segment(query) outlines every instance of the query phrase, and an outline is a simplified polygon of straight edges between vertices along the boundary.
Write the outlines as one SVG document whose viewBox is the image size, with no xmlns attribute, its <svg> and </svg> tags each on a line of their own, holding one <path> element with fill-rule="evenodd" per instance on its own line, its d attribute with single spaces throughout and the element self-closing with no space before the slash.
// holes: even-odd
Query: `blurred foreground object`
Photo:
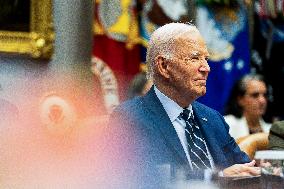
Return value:
<svg viewBox="0 0 284 189">
<path fill-rule="evenodd" d="M 67 101 L 61 97 L 55 94 L 53 94 L 45 96 L 40 104 L 40 115 L 41 121 L 50 131 L 55 132 L 63 133 L 67 130 L 68 130 L 73 126 L 74 126 L 77 120 L 76 116 L 77 116 L 75 111 L 71 104 Z"/>
<path fill-rule="evenodd" d="M 270 131 L 268 139 L 269 139 L 269 144 L 268 148 L 272 150 L 284 150 L 284 121 L 279 121 L 274 123 L 273 123 L 271 128 Z"/>
<path fill-rule="evenodd" d="M 0 130 L 2 126 L 3 127 L 7 127 L 7 126 L 12 124 L 16 122 L 17 119 L 18 121 L 19 115 L 19 111 L 16 105 L 15 105 L 8 101 L 4 99 L 0 99 Z"/>
<path fill-rule="evenodd" d="M 252 159 L 254 158 L 256 151 L 262 150 L 266 150 L 268 145 L 268 134 L 266 133 L 254 133 L 256 134 L 251 134 L 251 135 L 240 138 L 236 141 L 242 151 L 243 151 Z"/>
<path fill-rule="evenodd" d="M 283 172 L 284 170 L 284 150 L 282 151 L 268 150 L 265 150 L 261 151 L 257 151 L 255 155 L 255 159 L 259 160 L 262 167 L 262 174 L 267 175 L 271 175 L 278 176 L 284 178 Z"/>
</svg>

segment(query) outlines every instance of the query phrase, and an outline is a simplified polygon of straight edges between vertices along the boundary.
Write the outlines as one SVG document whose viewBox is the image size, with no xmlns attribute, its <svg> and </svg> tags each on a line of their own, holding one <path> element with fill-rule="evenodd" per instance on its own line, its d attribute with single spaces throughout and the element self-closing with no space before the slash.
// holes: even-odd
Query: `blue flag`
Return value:
<svg viewBox="0 0 284 189">
<path fill-rule="evenodd" d="M 215 13 L 214 10 L 203 6 L 197 7 L 197 26 L 201 33 L 204 37 L 210 54 L 210 59 L 208 62 L 211 69 L 207 83 L 207 94 L 197 100 L 201 102 L 223 114 L 225 106 L 231 90 L 235 82 L 242 76 L 250 71 L 250 64 L 249 33 L 247 17 L 244 8 L 240 7 L 229 10 L 227 9 L 223 11 L 218 9 Z"/>
</svg>

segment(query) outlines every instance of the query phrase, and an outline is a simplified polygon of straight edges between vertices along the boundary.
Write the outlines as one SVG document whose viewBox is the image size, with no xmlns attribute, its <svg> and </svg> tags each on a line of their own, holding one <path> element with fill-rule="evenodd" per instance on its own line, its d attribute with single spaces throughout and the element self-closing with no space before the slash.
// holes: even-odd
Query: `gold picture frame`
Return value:
<svg viewBox="0 0 284 189">
<path fill-rule="evenodd" d="M 29 16 L 29 24 L 28 22 L 29 31 L 12 31 L 0 30 L 0 52 L 2 53 L 27 54 L 34 58 L 42 58 L 47 59 L 51 58 L 53 53 L 54 33 L 52 17 L 52 0 L 29 0 L 30 7 L 29 8 L 30 11 Z"/>
</svg>

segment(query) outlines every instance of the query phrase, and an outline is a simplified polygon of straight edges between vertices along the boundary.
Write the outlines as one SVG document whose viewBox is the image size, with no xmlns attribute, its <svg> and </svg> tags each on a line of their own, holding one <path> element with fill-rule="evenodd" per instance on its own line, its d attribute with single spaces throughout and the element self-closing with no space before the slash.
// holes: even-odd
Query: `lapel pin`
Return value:
<svg viewBox="0 0 284 189">
<path fill-rule="evenodd" d="M 202 118 L 202 120 L 207 121 L 207 119 L 206 118 Z"/>
</svg>

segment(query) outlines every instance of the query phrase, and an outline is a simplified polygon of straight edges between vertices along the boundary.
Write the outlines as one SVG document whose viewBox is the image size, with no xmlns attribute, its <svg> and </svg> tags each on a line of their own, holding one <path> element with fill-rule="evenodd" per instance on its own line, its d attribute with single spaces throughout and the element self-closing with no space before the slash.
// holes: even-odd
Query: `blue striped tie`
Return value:
<svg viewBox="0 0 284 189">
<path fill-rule="evenodd" d="M 190 114 L 190 110 L 186 109 L 185 108 L 181 114 L 181 116 L 185 121 L 186 125 L 185 129 L 185 133 L 187 140 L 188 144 L 188 148 L 191 161 L 193 170 L 200 169 L 210 169 L 211 167 L 205 140 L 199 127 L 195 121 L 193 117 L 193 113 Z"/>
</svg>

